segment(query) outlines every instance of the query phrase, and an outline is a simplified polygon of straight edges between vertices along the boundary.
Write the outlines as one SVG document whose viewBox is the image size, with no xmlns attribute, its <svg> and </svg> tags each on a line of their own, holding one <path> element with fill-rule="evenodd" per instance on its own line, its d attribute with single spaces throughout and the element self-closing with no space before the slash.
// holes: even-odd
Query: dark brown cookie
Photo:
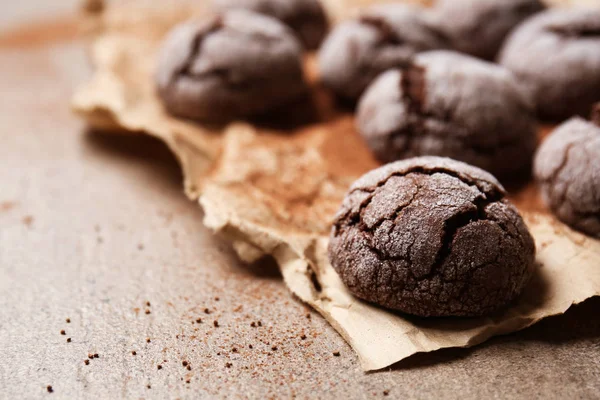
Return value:
<svg viewBox="0 0 600 400">
<path fill-rule="evenodd" d="M 319 66 L 322 82 L 340 96 L 347 99 L 356 100 L 375 77 L 385 70 L 406 63 L 415 53 L 426 50 L 448 47 L 445 38 L 425 22 L 423 8 L 401 4 L 386 4 L 372 7 L 364 11 L 361 17 L 341 23 L 327 37 L 319 53 Z"/>
<path fill-rule="evenodd" d="M 600 8 L 564 8 L 545 11 L 529 19 L 517 28 L 509 37 L 500 53 L 499 62 L 512 71 L 531 92 L 536 104 L 538 113 L 541 118 L 552 120 L 562 120 L 575 115 L 587 116 L 593 103 L 600 100 Z"/>
<path fill-rule="evenodd" d="M 170 32 L 160 51 L 156 76 L 158 92 L 167 110 L 177 116 L 201 120 L 221 122 L 239 118 L 246 118 L 267 112 L 295 100 L 307 92 L 302 69 L 301 46 L 289 28 L 272 18 L 248 11 L 234 10 L 206 20 L 188 22 L 178 26 Z"/>
<path fill-rule="evenodd" d="M 535 158 L 534 173 L 546 202 L 557 217 L 569 225 L 592 236 L 600 238 L 600 120 L 596 124 L 584 120 L 578 117 L 574 117 L 561 125 L 545 140 L 538 150 Z"/>
<path fill-rule="evenodd" d="M 494 60 L 504 40 L 510 31 L 520 23 L 535 13 L 542 11 L 544 7 L 540 0 L 437 0 L 429 15 L 433 24 L 448 37 L 454 50 L 487 60 Z"/>
<path fill-rule="evenodd" d="M 506 199 L 503 187 L 487 172 L 452 159 L 433 157 L 420 157 L 389 164 L 368 173 L 353 184 L 336 216 L 330 237 L 329 258 L 334 268 L 350 291 L 358 297 L 385 307 L 420 316 L 478 316 L 490 313 L 506 305 L 520 294 L 533 273 L 535 247 L 533 239 L 515 207 Z"/>
<path fill-rule="evenodd" d="M 324 10 L 319 0 L 213 0 L 218 11 L 225 11 L 233 9 L 244 9 L 270 16 L 279 20 L 289 26 L 296 34 L 306 49 L 313 50 L 319 47 L 329 28 L 329 23 Z"/>
<path fill-rule="evenodd" d="M 454 52 L 439 50 L 419 54 L 405 67 L 385 72 L 366 90 L 359 103 L 357 117 L 358 129 L 370 148 L 381 161 L 386 162 L 422 155 L 433 155 L 453 158 L 480 167 L 503 179 L 518 178 L 521 173 L 529 173 L 536 142 L 536 121 L 533 107 L 510 72 L 496 65 Z"/>
</svg>

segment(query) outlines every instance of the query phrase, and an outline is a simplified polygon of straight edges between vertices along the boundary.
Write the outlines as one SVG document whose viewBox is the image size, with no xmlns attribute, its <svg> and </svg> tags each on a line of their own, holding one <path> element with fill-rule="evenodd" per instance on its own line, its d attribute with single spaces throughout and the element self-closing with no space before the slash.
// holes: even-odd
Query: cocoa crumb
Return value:
<svg viewBox="0 0 600 400">
<path fill-rule="evenodd" d="M 82 4 L 81 8 L 85 12 L 91 14 L 97 14 L 101 13 L 104 9 L 105 8 L 105 4 L 103 0 L 85 0 Z"/>
<path fill-rule="evenodd" d="M 260 321 L 258 321 L 257 324 L 260 328 L 262 326 L 262 322 Z"/>
<path fill-rule="evenodd" d="M 34 218 L 30 215 L 26 215 L 28 216 L 23 217 L 22 222 L 29 228 L 30 228 L 34 220 Z"/>
<path fill-rule="evenodd" d="M 304 334 L 303 334 L 300 336 L 301 340 L 304 340 L 308 337 Z"/>
<path fill-rule="evenodd" d="M 188 365 L 188 362 L 187 361 L 183 361 L 182 364 L 184 367 Z"/>
<path fill-rule="evenodd" d="M 99 358 L 99 354 L 97 353 L 95 353 L 94 356 L 94 358 Z"/>
<path fill-rule="evenodd" d="M 188 371 L 191 371 L 192 367 L 191 369 L 191 365 L 188 365 L 187 368 Z"/>
<path fill-rule="evenodd" d="M 220 298 L 219 297 L 215 297 L 214 300 L 216 301 L 220 301 Z"/>
<path fill-rule="evenodd" d="M 276 346 L 272 346 L 271 349 L 273 351 L 277 351 L 278 349 L 278 347 Z"/>
<path fill-rule="evenodd" d="M 250 326 L 252 327 L 256 327 L 256 323 L 255 322 L 251 322 Z"/>
<path fill-rule="evenodd" d="M 60 333 L 62 335 L 66 335 L 66 334 L 65 330 L 61 330 Z"/>
<path fill-rule="evenodd" d="M 204 311 L 205 314 L 209 314 L 212 312 L 207 308 L 205 308 Z"/>
<path fill-rule="evenodd" d="M 239 352 L 238 351 L 238 349 L 234 347 L 233 349 L 232 347 L 232 352 L 235 353 Z"/>
<path fill-rule="evenodd" d="M 66 318 L 66 323 L 70 323 L 71 322 L 70 318 Z"/>
<path fill-rule="evenodd" d="M 87 359 L 84 360 L 85 365 L 89 365 L 90 361 Z"/>
<path fill-rule="evenodd" d="M 136 351 L 132 351 L 131 354 L 135 356 L 136 354 L 137 356 L 137 352 Z"/>
<path fill-rule="evenodd" d="M 219 325 L 218 320 L 216 320 L 213 322 L 214 326 L 215 327 L 219 327 Z"/>
<path fill-rule="evenodd" d="M 151 339 L 150 338 L 146 338 L 146 342 L 149 343 L 151 342 Z"/>
<path fill-rule="evenodd" d="M 94 357 L 95 356 L 91 353 L 88 353 L 88 357 L 89 359 L 93 359 Z"/>
<path fill-rule="evenodd" d="M 253 345 L 251 344 L 250 343 L 248 347 L 250 348 L 248 349 L 253 349 Z"/>
<path fill-rule="evenodd" d="M 307 319 L 311 319 L 311 314 L 309 313 L 307 313 L 306 316 Z"/>
<path fill-rule="evenodd" d="M 151 306 L 151 303 L 148 301 L 146 301 L 146 306 L 149 307 Z"/>
<path fill-rule="evenodd" d="M 158 365 L 157 368 L 159 370 L 163 369 L 162 368 L 162 365 Z"/>
<path fill-rule="evenodd" d="M 186 379 L 186 383 L 189 384 L 190 382 L 189 378 L 187 381 Z"/>
<path fill-rule="evenodd" d="M 145 314 L 151 314 L 151 312 L 148 308 L 146 311 L 145 309 Z"/>
<path fill-rule="evenodd" d="M 232 363 L 227 362 L 225 365 L 226 368 L 231 368 L 232 364 Z"/>
<path fill-rule="evenodd" d="M 48 385 L 47 388 L 47 390 L 49 393 L 53 393 L 53 387 L 50 385 Z"/>
<path fill-rule="evenodd" d="M 222 354 L 219 352 L 217 352 L 217 356 L 220 356 Z"/>
<path fill-rule="evenodd" d="M 383 393 L 384 396 L 388 396 L 389 394 L 389 390 L 384 390 Z"/>
<path fill-rule="evenodd" d="M 339 351 L 335 351 L 334 353 L 333 351 L 333 354 L 335 357 L 339 357 L 340 356 L 340 352 Z"/>
<path fill-rule="evenodd" d="M 148 389 L 151 389 L 151 385 L 149 383 L 147 386 Z"/>
<path fill-rule="evenodd" d="M 196 323 L 200 324 L 201 322 L 202 324 L 202 319 L 201 318 L 197 318 L 196 321 Z"/>
<path fill-rule="evenodd" d="M 66 342 L 67 340 L 67 343 L 70 343 L 71 342 L 71 338 L 67 338 Z"/>
</svg>

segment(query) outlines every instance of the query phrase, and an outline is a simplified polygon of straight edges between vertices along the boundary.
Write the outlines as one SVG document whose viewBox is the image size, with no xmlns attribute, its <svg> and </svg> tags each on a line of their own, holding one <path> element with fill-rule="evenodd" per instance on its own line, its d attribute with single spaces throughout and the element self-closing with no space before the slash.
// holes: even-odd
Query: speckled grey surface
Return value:
<svg viewBox="0 0 600 400">
<path fill-rule="evenodd" d="M 55 20 L 0 35 L 0 88 L 12 98 L 0 107 L 0 349 L 0 398 L 98 399 L 131 398 L 161 399 L 225 397 L 236 398 L 383 398 L 386 389 L 390 398 L 527 398 L 595 398 L 600 392 L 600 299 L 593 299 L 556 318 L 550 318 L 520 333 L 498 338 L 471 349 L 453 349 L 412 357 L 391 369 L 375 373 L 363 374 L 354 354 L 332 327 L 290 295 L 277 274 L 264 264 L 249 268 L 238 263 L 225 243 L 213 237 L 201 224 L 202 212 L 181 193 L 181 178 L 175 162 L 163 145 L 147 138 L 89 134 L 66 106 L 73 88 L 89 76 L 83 44 L 74 38 L 58 41 L 48 31 L 58 36 Z M 89 352 L 100 354 L 85 366 L 84 362 Z M 48 8 L 54 3 L 26 0 Z M 0 14 L 15 3 L 2 2 Z M 190 362 L 191 372 L 182 366 L 182 361 Z M 191 323 L 200 316 L 202 324 Z"/>
</svg>

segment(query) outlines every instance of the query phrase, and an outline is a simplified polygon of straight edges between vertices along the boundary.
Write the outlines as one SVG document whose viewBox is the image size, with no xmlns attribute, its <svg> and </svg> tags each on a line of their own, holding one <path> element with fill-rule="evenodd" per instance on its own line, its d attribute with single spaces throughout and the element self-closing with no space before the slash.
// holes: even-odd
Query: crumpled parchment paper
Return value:
<svg viewBox="0 0 600 400">
<path fill-rule="evenodd" d="M 242 260 L 252 262 L 265 255 L 272 255 L 280 266 L 285 282 L 293 293 L 319 311 L 356 351 L 365 370 L 381 369 L 418 352 L 427 352 L 442 348 L 473 346 L 493 336 L 525 328 L 545 317 L 565 312 L 571 305 L 600 294 L 600 242 L 573 231 L 552 217 L 540 202 L 536 188 L 532 184 L 513 195 L 536 240 L 538 269 L 530 285 L 514 305 L 507 310 L 485 318 L 469 319 L 447 318 L 422 319 L 399 314 L 359 301 L 347 291 L 328 261 L 326 252 L 330 223 L 348 187 L 356 178 L 377 165 L 355 130 L 351 113 L 336 106 L 330 95 L 317 86 L 314 57 L 306 57 L 307 73 L 315 88 L 311 106 L 306 107 L 313 122 L 297 127 L 280 127 L 286 120 L 251 124 L 235 123 L 225 127 L 212 127 L 173 118 L 164 111 L 155 93 L 152 78 L 156 51 L 165 32 L 175 23 L 210 11 L 195 7 L 143 1 L 108 8 L 94 19 L 95 38 L 90 51 L 96 73 L 73 97 L 73 109 L 94 127 L 148 134 L 162 139 L 176 155 L 183 169 L 186 194 L 205 209 L 205 225 L 228 237 Z M 371 0 L 327 0 L 329 13 L 336 19 L 353 12 L 352 6 L 375 2 Z"/>
</svg>

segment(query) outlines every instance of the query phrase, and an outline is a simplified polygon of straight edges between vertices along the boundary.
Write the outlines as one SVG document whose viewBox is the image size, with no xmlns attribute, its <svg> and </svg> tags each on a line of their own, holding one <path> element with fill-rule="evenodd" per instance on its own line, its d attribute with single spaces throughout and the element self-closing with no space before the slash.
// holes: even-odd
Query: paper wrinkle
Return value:
<svg viewBox="0 0 600 400">
<path fill-rule="evenodd" d="M 538 198 L 537 190 L 531 185 L 513 196 L 536 240 L 538 271 L 522 296 L 507 310 L 482 318 L 417 318 L 382 309 L 354 298 L 348 291 L 328 262 L 327 247 L 330 224 L 350 184 L 364 173 L 378 165 L 356 132 L 350 112 L 336 108 L 330 96 L 315 84 L 314 99 L 320 120 L 299 128 L 287 129 L 265 128 L 244 123 L 236 123 L 219 128 L 173 118 L 164 111 L 156 95 L 153 79 L 156 52 L 165 32 L 176 23 L 207 11 L 143 1 L 135 1 L 125 6 L 109 7 L 97 23 L 97 36 L 90 51 L 96 73 L 73 96 L 73 109 L 93 127 L 149 134 L 164 141 L 177 157 L 183 169 L 186 194 L 204 208 L 206 226 L 230 239 L 235 250 L 244 262 L 253 262 L 265 255 L 272 255 L 280 267 L 285 283 L 293 293 L 319 311 L 355 350 L 365 371 L 381 369 L 419 352 L 433 351 L 441 348 L 474 346 L 493 336 L 520 330 L 546 317 L 565 312 L 571 305 L 600 294 L 600 242 L 573 231 L 547 213 Z M 342 0 L 328 0 L 325 4 L 336 20 L 353 9 Z M 310 270 L 314 271 L 321 291 L 311 281 Z M 353 0 L 351 5 L 373 3 L 373 0 Z M 306 61 L 309 72 L 314 70 L 314 60 L 310 58 Z"/>
</svg>

